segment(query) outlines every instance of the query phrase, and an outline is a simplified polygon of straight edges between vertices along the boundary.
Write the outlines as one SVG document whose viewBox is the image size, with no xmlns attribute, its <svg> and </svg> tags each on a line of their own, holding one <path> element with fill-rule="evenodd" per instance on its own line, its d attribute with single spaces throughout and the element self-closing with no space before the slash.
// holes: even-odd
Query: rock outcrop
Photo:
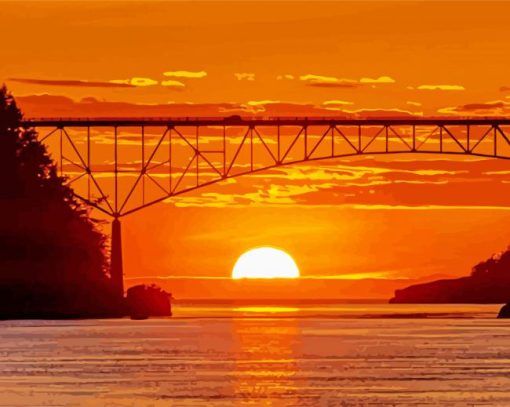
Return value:
<svg viewBox="0 0 510 407">
<path fill-rule="evenodd" d="M 502 307 L 498 315 L 498 318 L 510 318 L 510 303 L 508 303 Z"/>
<path fill-rule="evenodd" d="M 144 319 L 151 316 L 172 316 L 171 303 L 171 294 L 168 293 L 155 285 L 138 285 L 128 289 L 127 291 L 126 302 L 129 316 L 134 319 Z"/>
</svg>

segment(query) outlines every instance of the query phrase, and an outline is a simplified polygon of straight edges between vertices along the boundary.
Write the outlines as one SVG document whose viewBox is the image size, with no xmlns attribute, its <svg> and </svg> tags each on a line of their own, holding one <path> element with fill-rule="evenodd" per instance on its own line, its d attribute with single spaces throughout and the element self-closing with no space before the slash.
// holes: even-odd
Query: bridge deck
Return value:
<svg viewBox="0 0 510 407">
<path fill-rule="evenodd" d="M 412 125 L 447 125 L 451 126 L 460 125 L 510 125 L 510 118 L 506 117 L 454 118 L 437 117 L 417 118 L 347 118 L 325 117 L 250 117 L 230 116 L 228 117 L 154 117 L 132 118 L 110 118 L 106 117 L 90 118 L 28 118 L 23 121 L 23 127 L 94 127 L 99 126 L 103 127 L 128 126 L 216 126 L 220 125 L 233 126 L 275 126 L 279 125 L 290 126 L 316 126 L 325 125 L 362 126 L 393 125 L 397 126 Z"/>
</svg>

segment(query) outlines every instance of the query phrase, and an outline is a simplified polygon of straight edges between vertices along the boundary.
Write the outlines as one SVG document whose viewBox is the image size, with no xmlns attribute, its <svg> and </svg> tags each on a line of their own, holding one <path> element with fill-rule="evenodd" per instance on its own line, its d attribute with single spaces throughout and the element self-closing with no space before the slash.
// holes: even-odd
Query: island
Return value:
<svg viewBox="0 0 510 407">
<path fill-rule="evenodd" d="M 479 263 L 473 267 L 471 274 L 464 277 L 453 279 L 445 279 L 414 285 L 401 289 L 396 290 L 394 297 L 390 299 L 389 303 L 465 303 L 498 304 L 510 302 L 510 248 L 502 252 L 495 254 L 488 259 Z"/>
</svg>

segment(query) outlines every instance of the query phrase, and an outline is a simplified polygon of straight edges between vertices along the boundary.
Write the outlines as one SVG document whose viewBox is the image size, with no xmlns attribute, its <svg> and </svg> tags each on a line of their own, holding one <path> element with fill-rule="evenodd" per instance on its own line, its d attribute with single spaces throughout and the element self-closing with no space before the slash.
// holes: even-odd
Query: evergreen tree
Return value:
<svg viewBox="0 0 510 407">
<path fill-rule="evenodd" d="M 121 312 L 122 298 L 115 298 L 107 271 L 106 238 L 98 229 L 97 221 L 91 219 L 86 208 L 74 198 L 72 189 L 65 185 L 65 178 L 58 176 L 56 167 L 46 149 L 37 139 L 37 134 L 34 129 L 21 128 L 22 114 L 11 94 L 4 85 L 0 91 L 0 317 L 35 317 L 60 316 L 64 317 L 105 316 Z"/>
</svg>

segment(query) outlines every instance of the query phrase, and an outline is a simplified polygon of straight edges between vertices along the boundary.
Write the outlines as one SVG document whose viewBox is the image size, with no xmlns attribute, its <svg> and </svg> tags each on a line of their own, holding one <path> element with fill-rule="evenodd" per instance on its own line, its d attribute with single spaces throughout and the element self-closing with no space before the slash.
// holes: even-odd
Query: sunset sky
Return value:
<svg viewBox="0 0 510 407">
<path fill-rule="evenodd" d="M 143 1 L 1 2 L 0 8 L 3 30 L 0 81 L 7 84 L 28 117 L 183 116 L 259 115 L 264 116 L 510 116 L 510 29 L 508 25 L 510 3 L 502 2 L 363 1 L 357 2 Z M 354 160 L 324 161 L 278 169 L 221 183 L 152 207 L 123 219 L 124 260 L 127 285 L 142 281 L 158 281 L 180 298 L 201 297 L 242 297 L 253 295 L 254 286 L 261 297 L 388 298 L 395 288 L 440 277 L 467 275 L 473 265 L 510 245 L 510 168 L 507 161 L 427 156 L 366 156 Z M 233 264 L 244 251 L 260 245 L 278 246 L 292 255 L 301 271 L 301 282 L 252 283 L 229 281 Z"/>
</svg>

